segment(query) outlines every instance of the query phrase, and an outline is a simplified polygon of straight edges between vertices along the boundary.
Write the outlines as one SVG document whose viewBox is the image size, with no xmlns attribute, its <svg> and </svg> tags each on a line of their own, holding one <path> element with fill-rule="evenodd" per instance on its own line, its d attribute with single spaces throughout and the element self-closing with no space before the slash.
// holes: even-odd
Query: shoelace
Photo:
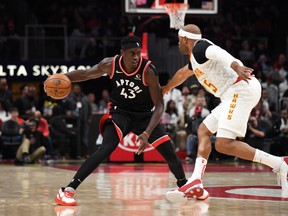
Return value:
<svg viewBox="0 0 288 216">
<path fill-rule="evenodd" d="M 75 193 L 70 191 L 64 191 L 65 196 L 69 198 L 72 198 L 73 197 Z"/>
</svg>

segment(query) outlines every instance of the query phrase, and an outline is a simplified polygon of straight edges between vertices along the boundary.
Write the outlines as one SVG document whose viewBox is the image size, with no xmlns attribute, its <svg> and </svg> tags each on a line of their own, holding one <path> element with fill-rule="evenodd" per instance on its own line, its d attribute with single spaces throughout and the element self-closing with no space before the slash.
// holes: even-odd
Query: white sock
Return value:
<svg viewBox="0 0 288 216">
<path fill-rule="evenodd" d="M 272 170 L 279 170 L 280 167 L 283 161 L 280 157 L 274 156 L 258 149 L 257 148 L 254 156 L 253 161 L 256 162 L 267 165 L 268 166 L 272 168 L 274 169 Z"/>
<path fill-rule="evenodd" d="M 202 178 L 204 174 L 207 163 L 207 160 L 205 158 L 199 157 L 196 160 L 194 170 L 192 175 L 189 179 L 188 181 L 191 182 L 196 179 L 198 179 L 202 180 Z"/>
<path fill-rule="evenodd" d="M 66 187 L 64 191 L 69 191 L 74 192 L 76 190 L 74 188 L 70 187 Z"/>
</svg>

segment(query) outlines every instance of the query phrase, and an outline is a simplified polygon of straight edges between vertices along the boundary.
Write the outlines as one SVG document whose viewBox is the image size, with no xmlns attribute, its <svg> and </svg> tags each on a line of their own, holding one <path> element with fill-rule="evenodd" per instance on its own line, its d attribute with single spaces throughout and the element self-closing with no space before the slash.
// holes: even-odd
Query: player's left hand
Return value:
<svg viewBox="0 0 288 216">
<path fill-rule="evenodd" d="M 247 82 L 247 81 L 251 79 L 251 75 L 253 71 L 253 69 L 248 67 L 243 66 L 239 66 L 238 70 L 236 71 L 239 77 L 241 77 L 241 79 Z"/>
<path fill-rule="evenodd" d="M 143 153 L 145 149 L 148 144 L 148 139 L 147 135 L 146 135 L 142 133 L 142 134 L 139 135 L 137 139 L 137 142 L 140 142 L 140 146 L 139 147 L 135 153 L 136 154 L 140 155 L 141 154 Z"/>
</svg>

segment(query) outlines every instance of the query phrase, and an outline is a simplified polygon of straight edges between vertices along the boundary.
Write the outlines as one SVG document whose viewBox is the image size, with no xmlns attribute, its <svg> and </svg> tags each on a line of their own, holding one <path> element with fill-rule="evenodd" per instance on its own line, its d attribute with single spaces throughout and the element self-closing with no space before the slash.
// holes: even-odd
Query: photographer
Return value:
<svg viewBox="0 0 288 216">
<path fill-rule="evenodd" d="M 268 124 L 264 119 L 258 118 L 254 116 L 250 116 L 249 122 L 248 123 L 247 132 L 245 137 L 245 141 L 249 143 L 252 147 L 261 149 L 262 150 L 268 152 L 270 151 L 270 147 L 265 145 L 264 139 L 268 137 L 267 136 L 268 133 L 271 129 L 271 125 Z"/>
<path fill-rule="evenodd" d="M 26 164 L 31 163 L 35 163 L 39 162 L 39 159 L 45 154 L 46 150 L 44 146 L 45 142 L 43 134 L 37 130 L 37 128 L 39 124 L 39 119 L 35 118 L 30 118 L 29 122 L 25 122 L 22 129 L 23 139 L 22 143 L 18 149 L 16 155 L 16 163 L 21 163 Z"/>
</svg>

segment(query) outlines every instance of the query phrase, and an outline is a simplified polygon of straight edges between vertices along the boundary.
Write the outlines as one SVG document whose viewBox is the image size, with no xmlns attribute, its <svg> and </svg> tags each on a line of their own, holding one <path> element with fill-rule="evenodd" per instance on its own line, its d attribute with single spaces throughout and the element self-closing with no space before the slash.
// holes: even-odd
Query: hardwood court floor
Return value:
<svg viewBox="0 0 288 216">
<path fill-rule="evenodd" d="M 79 165 L 68 163 L 56 163 L 49 166 L 38 165 L 18 166 L 6 164 L 0 164 L 0 216 L 7 216 L 48 216 L 52 215 L 63 216 L 81 215 L 86 216 L 155 216 L 198 216 L 202 215 L 217 216 L 229 215 L 243 216 L 288 215 L 288 200 L 280 199 L 280 188 L 277 184 L 275 174 L 268 168 L 254 164 L 240 164 L 236 163 L 224 164 L 208 164 L 204 180 L 204 184 L 211 196 L 206 202 L 191 200 L 184 204 L 173 204 L 165 199 L 165 192 L 175 187 L 175 181 L 173 175 L 169 172 L 166 164 L 103 164 L 80 185 L 75 196 L 79 203 L 77 207 L 64 207 L 54 204 L 54 198 L 60 186 L 65 186 L 72 178 Z M 186 173 L 189 177 L 194 166 L 184 164 Z"/>
</svg>

